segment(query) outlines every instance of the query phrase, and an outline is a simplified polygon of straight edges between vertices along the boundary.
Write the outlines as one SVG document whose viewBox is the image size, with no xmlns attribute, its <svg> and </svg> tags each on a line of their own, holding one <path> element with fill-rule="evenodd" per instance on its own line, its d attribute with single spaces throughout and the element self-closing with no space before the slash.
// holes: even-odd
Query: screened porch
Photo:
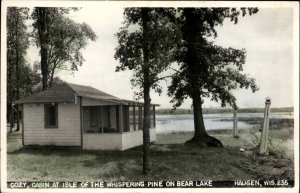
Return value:
<svg viewBox="0 0 300 193">
<path fill-rule="evenodd" d="M 82 116 L 83 124 L 82 122 L 83 137 L 82 139 L 83 149 L 92 150 L 125 150 L 134 147 L 139 146 L 143 144 L 143 133 L 142 129 L 143 121 L 143 106 L 131 105 L 95 105 L 91 106 L 82 106 Z M 150 141 L 156 141 L 155 120 L 155 106 L 151 106 L 151 128 L 149 129 L 150 133 Z"/>
<path fill-rule="evenodd" d="M 127 105 L 102 105 L 100 106 L 83 106 L 82 108 L 83 116 L 82 114 L 83 122 L 83 133 L 116 133 L 131 132 L 139 130 L 142 130 L 143 120 L 143 106 Z M 155 106 L 151 106 L 150 117 L 150 128 L 155 127 Z"/>
</svg>

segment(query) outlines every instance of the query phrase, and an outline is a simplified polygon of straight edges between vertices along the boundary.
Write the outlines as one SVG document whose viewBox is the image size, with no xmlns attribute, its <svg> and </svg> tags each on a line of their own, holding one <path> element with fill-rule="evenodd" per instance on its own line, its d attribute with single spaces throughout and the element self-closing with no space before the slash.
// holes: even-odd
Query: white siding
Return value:
<svg viewBox="0 0 300 193">
<path fill-rule="evenodd" d="M 143 135 L 142 130 L 138 130 L 138 131 L 123 133 L 122 138 L 122 150 L 125 150 L 133 147 L 142 145 L 143 143 Z"/>
<path fill-rule="evenodd" d="M 122 148 L 122 134 L 116 133 L 84 133 L 83 136 L 83 149 L 88 150 L 121 150 Z"/>
<path fill-rule="evenodd" d="M 121 134 L 119 133 L 84 133 L 83 136 L 83 149 L 90 150 L 125 150 L 134 147 L 139 146 L 143 144 L 143 133 L 142 129 L 137 131 L 131 132 L 126 132 Z M 156 129 L 151 127 L 150 132 L 150 141 L 152 142 L 156 140 Z"/>
<path fill-rule="evenodd" d="M 45 128 L 44 117 L 44 104 L 24 104 L 24 145 L 49 145 L 72 146 L 81 146 L 80 114 L 79 104 L 66 104 L 58 103 L 58 128 Z"/>
<path fill-rule="evenodd" d="M 131 132 L 127 132 L 122 134 L 122 149 L 120 150 L 125 150 L 134 147 L 139 146 L 143 144 L 143 132 L 142 130 L 138 130 L 138 131 Z M 150 136 L 150 142 L 152 142 L 156 140 L 156 130 L 155 128 L 151 128 L 150 130 L 149 128 Z"/>
<path fill-rule="evenodd" d="M 150 131 L 150 142 L 156 141 L 156 128 L 152 128 L 148 131 Z"/>
</svg>

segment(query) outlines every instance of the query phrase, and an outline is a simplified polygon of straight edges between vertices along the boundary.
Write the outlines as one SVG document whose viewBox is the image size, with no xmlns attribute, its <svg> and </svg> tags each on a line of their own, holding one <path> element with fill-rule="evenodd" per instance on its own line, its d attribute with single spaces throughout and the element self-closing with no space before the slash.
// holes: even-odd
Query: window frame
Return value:
<svg viewBox="0 0 300 193">
<path fill-rule="evenodd" d="M 53 129 L 58 128 L 58 104 L 56 103 L 45 103 L 44 106 L 44 125 L 46 129 Z M 48 121 L 47 116 L 50 116 L 48 112 L 47 111 L 48 109 L 46 108 L 54 106 L 55 108 L 55 116 L 56 124 L 54 125 L 49 125 L 47 121 L 47 119 Z"/>
</svg>

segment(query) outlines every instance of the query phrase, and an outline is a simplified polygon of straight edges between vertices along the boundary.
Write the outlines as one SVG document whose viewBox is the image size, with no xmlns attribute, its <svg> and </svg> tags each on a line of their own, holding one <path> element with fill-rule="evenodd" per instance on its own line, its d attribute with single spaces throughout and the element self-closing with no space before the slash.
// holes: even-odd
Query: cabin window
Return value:
<svg viewBox="0 0 300 193">
<path fill-rule="evenodd" d="M 45 104 L 44 106 L 45 114 L 44 112 L 45 116 L 45 128 L 57 128 L 58 126 L 58 107 L 56 103 L 52 103 L 54 104 Z"/>
</svg>

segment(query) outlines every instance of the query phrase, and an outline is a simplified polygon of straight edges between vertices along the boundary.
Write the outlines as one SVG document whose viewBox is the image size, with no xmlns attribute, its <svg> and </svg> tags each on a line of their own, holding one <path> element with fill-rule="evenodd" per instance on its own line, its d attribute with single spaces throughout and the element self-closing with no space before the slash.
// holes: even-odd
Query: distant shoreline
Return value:
<svg viewBox="0 0 300 193">
<path fill-rule="evenodd" d="M 272 130 L 276 130 L 287 129 L 291 131 L 293 130 L 294 126 L 294 119 L 289 119 L 283 118 L 277 119 L 271 118 L 269 124 L 269 129 Z M 241 118 L 241 120 L 238 120 L 244 122 L 250 125 L 252 125 L 252 127 L 239 129 L 239 132 L 250 131 L 257 131 L 263 127 L 263 118 L 259 118 L 255 117 L 256 118 L 251 117 L 249 118 Z M 207 132 L 211 134 L 225 134 L 232 133 L 232 128 L 228 127 L 229 128 L 215 129 L 207 129 Z M 175 131 L 156 133 L 160 135 L 169 134 L 185 134 L 194 133 L 194 131 L 188 130 L 186 131 Z M 222 119 L 219 121 L 231 121 L 232 123 L 232 119 Z"/>
<path fill-rule="evenodd" d="M 170 114 L 191 114 L 193 113 L 193 109 L 177 109 L 175 110 L 170 108 L 166 108 L 164 109 L 157 109 L 156 112 L 157 115 Z M 231 108 L 203 108 L 202 110 L 203 114 L 218 114 L 229 113 L 233 113 L 233 109 Z M 241 108 L 237 110 L 240 113 L 262 113 L 264 112 L 264 108 Z M 294 107 L 283 107 L 279 108 L 271 108 L 270 111 L 273 112 L 284 112 L 293 113 L 294 111 Z"/>
</svg>

